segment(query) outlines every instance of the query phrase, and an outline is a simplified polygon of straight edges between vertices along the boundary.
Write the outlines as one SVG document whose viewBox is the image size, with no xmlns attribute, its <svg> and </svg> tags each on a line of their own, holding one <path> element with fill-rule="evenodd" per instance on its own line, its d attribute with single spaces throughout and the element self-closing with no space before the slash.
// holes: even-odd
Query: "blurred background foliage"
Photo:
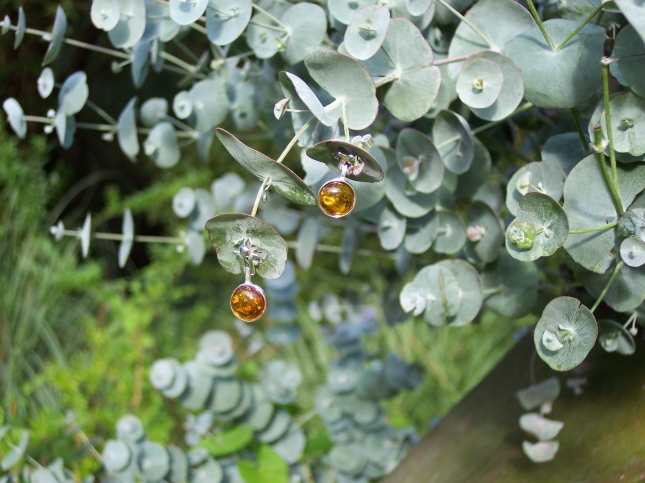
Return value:
<svg viewBox="0 0 645 483">
<path fill-rule="evenodd" d="M 237 281 L 220 268 L 211 250 L 198 268 L 191 263 L 187 253 L 178 254 L 173 247 L 136 245 L 124 270 L 117 268 L 117 243 L 93 239 L 92 258 L 81 262 L 77 240 L 55 242 L 48 229 L 59 218 L 71 229 L 80 226 L 87 210 L 92 212 L 96 230 L 119 232 L 123 208 L 132 209 L 138 232 L 150 235 L 176 233 L 183 228 L 171 208 L 172 197 L 182 185 L 207 188 L 215 177 L 242 168 L 219 162 L 216 142 L 209 166 L 200 161 L 193 150 L 185 150 L 180 167 L 160 171 L 150 163 L 132 164 L 122 155 L 116 143 L 103 143 L 98 133 L 78 131 L 72 149 L 63 152 L 54 140 L 32 132 L 20 143 L 3 123 L 0 127 L 0 389 L 2 405 L 0 421 L 31 430 L 29 455 L 43 465 L 60 456 L 77 475 L 85 475 L 99 466 L 89 454 L 85 436 L 98 448 L 109 438 L 119 417 L 130 412 L 139 415 L 152 441 L 180 444 L 183 438 L 182 420 L 187 411 L 152 388 L 147 374 L 153 361 L 161 357 L 190 358 L 201 334 L 214 328 L 236 333 L 227 300 Z M 323 341 L 331 322 L 315 322 L 308 310 L 310 302 L 334 291 L 339 296 L 358 296 L 375 308 L 378 328 L 368 339 L 368 349 L 395 353 L 408 362 L 421 362 L 428 372 L 419 388 L 386 402 L 389 419 L 397 427 L 413 425 L 423 434 L 431 421 L 444 414 L 497 363 L 513 343 L 518 329 L 536 322 L 533 315 L 511 322 L 486 311 L 474 325 L 464 328 L 431 329 L 427 324 L 407 322 L 389 327 L 381 307 L 396 268 L 390 258 L 363 257 L 346 277 L 337 272 L 337 255 L 317 253 L 311 270 L 297 272 L 301 290 L 296 301 L 304 337 L 286 348 L 268 345 L 244 356 L 249 341 L 236 336 L 241 376 L 253 380 L 263 362 L 277 355 L 300 366 L 305 377 L 294 412 L 311 409 L 314 389 L 325 381 L 327 364 L 334 356 L 334 349 Z M 34 37 L 26 38 L 19 55 L 13 51 L 11 36 L 0 37 L 0 98 L 19 97 L 26 111 L 45 102 L 36 95 L 36 82 L 45 45 Z M 123 106 L 134 92 L 128 72 L 112 75 L 108 59 L 66 46 L 56 65 L 62 78 L 82 67 L 99 106 Z M 107 40 L 89 23 L 90 0 L 63 0 L 62 5 L 69 16 L 68 36 L 99 45 Z M 56 2 L 7 0 L 2 11 L 14 18 L 18 5 L 23 5 L 32 28 L 49 28 L 55 11 Z M 305 424 L 313 454 L 318 443 L 325 450 L 324 426 L 315 417 Z M 150 96 L 164 95 L 177 80 L 160 74 L 145 86 Z M 256 146 L 269 155 L 277 150 L 268 141 Z M 561 260 L 554 257 L 548 261 L 556 268 Z M 495 138 L 486 143 L 494 154 Z M 521 148 L 522 133 L 515 139 Z M 260 324 L 271 325 L 266 316 Z"/>
</svg>

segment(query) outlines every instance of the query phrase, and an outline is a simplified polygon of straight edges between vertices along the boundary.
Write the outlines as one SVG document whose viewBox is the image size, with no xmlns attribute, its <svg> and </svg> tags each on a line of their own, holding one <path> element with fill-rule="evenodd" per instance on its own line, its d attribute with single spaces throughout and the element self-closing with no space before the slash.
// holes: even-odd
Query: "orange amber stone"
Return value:
<svg viewBox="0 0 645 483">
<path fill-rule="evenodd" d="M 356 196 L 353 187 L 347 182 L 343 180 L 331 180 L 323 185 L 318 194 L 318 199 L 321 210 L 327 215 L 336 218 L 345 216 L 351 212 L 355 205 L 356 201 Z"/>
<path fill-rule="evenodd" d="M 266 298 L 261 288 L 252 284 L 242 284 L 236 288 L 231 297 L 230 304 L 234 315 L 245 322 L 254 322 L 262 316 L 266 308 Z"/>
</svg>

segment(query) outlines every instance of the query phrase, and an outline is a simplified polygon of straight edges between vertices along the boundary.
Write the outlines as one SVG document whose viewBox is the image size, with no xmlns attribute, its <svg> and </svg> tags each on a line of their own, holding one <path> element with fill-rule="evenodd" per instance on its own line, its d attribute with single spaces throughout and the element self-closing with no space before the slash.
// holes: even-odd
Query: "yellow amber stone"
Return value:
<svg viewBox="0 0 645 483">
<path fill-rule="evenodd" d="M 318 199 L 321 210 L 327 215 L 336 218 L 345 216 L 351 212 L 355 205 L 356 199 L 355 191 L 350 184 L 343 180 L 332 180 L 323 185 L 318 194 Z"/>
<path fill-rule="evenodd" d="M 266 299 L 262 289 L 255 285 L 251 284 L 242 284 L 236 288 L 231 297 L 230 304 L 234 315 L 244 322 L 254 322 L 262 316 L 266 308 Z"/>
</svg>

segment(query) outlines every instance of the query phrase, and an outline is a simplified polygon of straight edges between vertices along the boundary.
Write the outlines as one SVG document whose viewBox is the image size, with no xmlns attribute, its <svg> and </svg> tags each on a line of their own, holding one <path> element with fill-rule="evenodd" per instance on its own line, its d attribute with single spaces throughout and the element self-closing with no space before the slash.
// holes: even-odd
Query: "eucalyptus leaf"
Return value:
<svg viewBox="0 0 645 483">
<path fill-rule="evenodd" d="M 239 131 L 248 132 L 254 129 L 260 116 L 260 112 L 257 106 L 257 94 L 255 85 L 251 82 L 246 81 L 242 81 L 233 85 L 229 92 L 232 93 L 233 99 L 231 106 L 231 116 L 236 127 Z"/>
<path fill-rule="evenodd" d="M 270 186 L 281 196 L 291 201 L 309 206 L 317 206 L 317 200 L 310 188 L 294 173 L 290 169 L 255 150 L 247 146 L 225 130 L 218 128 L 216 132 L 217 136 L 232 157 L 261 181 L 270 180 Z"/>
<path fill-rule="evenodd" d="M 540 29 L 536 26 L 510 40 L 505 47 L 505 54 L 515 61 L 521 70 L 524 78 L 525 90 L 524 96 L 526 100 L 541 108 L 572 108 L 588 100 L 600 84 L 602 74 L 599 60 L 602 56 L 605 37 L 605 29 L 588 23 L 560 51 L 552 52 L 546 42 Z M 564 19 L 552 19 L 544 22 L 545 30 L 556 46 L 578 27 L 578 22 Z"/>
<path fill-rule="evenodd" d="M 131 65 L 131 73 L 133 81 L 133 84 L 137 90 L 143 85 L 148 74 L 150 65 L 148 61 L 151 47 L 151 40 L 142 40 L 134 46 L 134 55 Z"/>
<path fill-rule="evenodd" d="M 431 139 L 420 132 L 412 129 L 403 129 L 399 134 L 397 141 L 396 150 L 399 166 L 406 175 L 411 186 L 417 191 L 423 193 L 430 193 L 438 189 L 443 180 L 444 170 L 444 166 L 442 158 Z"/>
<path fill-rule="evenodd" d="M 504 317 L 511 318 L 521 318 L 530 312 L 538 297 L 538 287 L 540 280 L 538 269 L 533 262 L 522 262 L 510 256 L 506 249 L 501 248 L 498 259 L 485 268 L 481 275 L 485 298 L 485 305 Z"/>
<path fill-rule="evenodd" d="M 79 236 L 81 240 L 82 255 L 85 259 L 87 256 L 89 251 L 91 231 L 91 214 L 87 213 L 82 229 L 80 231 Z"/>
<path fill-rule="evenodd" d="M 421 254 L 426 252 L 432 245 L 437 236 L 439 228 L 439 218 L 436 211 L 432 211 L 426 215 L 419 218 L 412 219 L 408 219 L 404 241 L 405 250 L 412 254 Z"/>
<path fill-rule="evenodd" d="M 137 133 L 135 114 L 135 105 L 137 98 L 133 97 L 128 103 L 121 113 L 118 119 L 118 126 L 117 137 L 119 145 L 124 154 L 132 161 L 136 161 L 136 157 L 139 152 L 139 143 Z"/>
<path fill-rule="evenodd" d="M 51 39 L 42 64 L 44 66 L 52 62 L 57 56 L 61 48 L 64 41 L 64 36 L 67 29 L 67 18 L 60 4 L 57 8 L 55 19 L 51 35 Z"/>
<path fill-rule="evenodd" d="M 26 135 L 27 125 L 24 116 L 24 111 L 16 99 L 12 98 L 8 98 L 3 103 L 3 108 L 8 118 L 9 123 L 16 134 L 20 139 L 24 139 Z"/>
<path fill-rule="evenodd" d="M 62 85 L 58 95 L 59 111 L 63 112 L 66 116 L 70 116 L 79 112 L 84 106 L 88 98 L 89 90 L 87 83 L 87 76 L 82 70 L 69 76 Z"/>
<path fill-rule="evenodd" d="M 545 161 L 532 162 L 524 166 L 514 173 L 507 185 L 506 200 L 506 206 L 511 214 L 516 215 L 518 210 L 520 201 L 525 194 L 535 192 L 545 194 L 557 201 L 562 197 L 565 179 L 565 174 L 561 167 L 551 160 L 543 160 Z"/>
<path fill-rule="evenodd" d="M 256 57 L 260 59 L 268 59 L 272 57 L 281 49 L 285 48 L 284 40 L 287 34 L 283 27 L 279 26 L 274 20 L 259 12 L 252 17 L 246 30 L 246 41 L 253 51 Z"/>
<path fill-rule="evenodd" d="M 431 212 L 435 207 L 438 197 L 438 192 L 428 193 L 420 193 L 410 186 L 407 176 L 397 164 L 388 170 L 388 174 L 385 183 L 385 193 L 387 197 L 392 203 L 395 209 L 403 215 L 409 218 L 419 218 Z"/>
<path fill-rule="evenodd" d="M 189 219 L 189 229 L 200 232 L 204 229 L 205 224 L 215 213 L 214 200 L 210 192 L 204 189 L 199 188 L 195 190 L 195 205 Z"/>
<path fill-rule="evenodd" d="M 486 204 L 480 201 L 473 201 L 468 208 L 467 217 L 467 239 L 465 247 L 465 253 L 468 260 L 474 263 L 488 264 L 497 259 L 499 252 L 499 248 L 502 244 L 504 239 L 504 233 L 502 223 L 493 210 Z"/>
<path fill-rule="evenodd" d="M 188 25 L 197 21 L 204 13 L 209 4 L 209 0 L 169 0 L 169 10 L 170 18 L 179 25 Z"/>
<path fill-rule="evenodd" d="M 414 121 L 428 112 L 438 95 L 441 82 L 441 72 L 438 67 L 433 65 L 434 57 L 432 50 L 418 28 L 408 20 L 401 18 L 393 18 L 390 22 L 387 35 L 379 51 L 369 59 L 362 62 L 374 78 L 384 78 L 390 76 L 394 78 L 387 86 L 383 102 L 385 106 L 395 117 L 404 121 Z M 415 103 L 409 100 L 415 98 Z"/>
<path fill-rule="evenodd" d="M 140 109 L 140 122 L 146 127 L 151 128 L 164 119 L 168 112 L 168 103 L 166 99 L 158 97 L 152 97 L 143 103 Z"/>
<path fill-rule="evenodd" d="M 18 48 L 23 41 L 26 30 L 26 20 L 24 10 L 21 5 L 19 8 L 17 25 L 16 26 L 16 30 L 14 42 L 14 50 Z"/>
<path fill-rule="evenodd" d="M 460 198 L 468 198 L 473 196 L 479 187 L 483 185 L 487 180 L 492 169 L 492 161 L 490 153 L 482 143 L 476 138 L 474 138 L 474 156 L 470 167 L 467 172 L 458 176 L 457 181 L 457 185 L 454 194 Z"/>
<path fill-rule="evenodd" d="M 329 0 L 328 5 L 329 10 L 333 17 L 343 24 L 348 25 L 351 21 L 355 14 L 367 7 L 375 4 L 377 0 L 357 0 L 353 2 L 349 2 L 344 0 Z"/>
<path fill-rule="evenodd" d="M 599 227 L 618 221 L 618 217 L 595 155 L 590 155 L 578 163 L 568 176 L 564 186 L 564 203 L 563 208 L 568 218 L 571 230 L 581 230 Z M 575 262 L 596 273 L 605 273 L 614 258 L 611 252 L 616 243 L 616 229 L 607 229 L 587 233 L 569 235 L 564 245 L 565 249 Z M 645 189 L 645 163 L 631 163 L 617 165 L 619 191 L 623 206 L 629 206 L 639 192 Z"/>
<path fill-rule="evenodd" d="M 76 129 L 76 124 L 74 116 L 67 116 L 62 112 L 58 111 L 56 115 L 55 120 L 55 127 L 60 144 L 65 149 L 69 149 L 73 143 L 73 139 Z"/>
<path fill-rule="evenodd" d="M 588 153 L 588 149 L 585 140 L 585 145 L 581 144 L 580 137 L 577 132 L 570 132 L 557 134 L 549 138 L 543 146 L 541 151 L 542 159 L 553 161 L 563 169 L 567 176 L 578 162 L 585 158 Z"/>
<path fill-rule="evenodd" d="M 355 144 L 342 141 L 332 140 L 322 142 L 310 147 L 305 151 L 308 157 L 325 164 L 333 171 L 340 173 L 342 164 L 346 163 L 350 165 L 346 174 L 346 178 L 363 182 L 376 183 L 381 181 L 384 176 L 384 172 L 380 164 L 371 153 Z"/>
<path fill-rule="evenodd" d="M 223 122 L 229 110 L 229 99 L 227 95 L 225 82 L 221 79 L 207 79 L 195 83 L 188 93 L 192 102 L 192 113 L 196 118 L 195 129 L 200 132 L 205 132 L 217 126 Z"/>
<path fill-rule="evenodd" d="M 195 205 L 196 199 L 194 190 L 188 187 L 184 187 L 179 190 L 174 196 L 172 202 L 173 212 L 174 210 L 175 214 L 181 218 L 187 217 L 192 211 Z"/>
<path fill-rule="evenodd" d="M 467 228 L 462 218 L 457 212 L 446 210 L 437 210 L 439 225 L 438 232 L 432 247 L 433 251 L 440 253 L 451 255 L 458 253 L 465 245 L 467 238 Z"/>
<path fill-rule="evenodd" d="M 50 95 L 54 88 L 55 81 L 53 72 L 51 68 L 45 67 L 42 71 L 37 81 L 37 86 L 39 94 L 41 98 L 46 99 Z"/>
<path fill-rule="evenodd" d="M 300 228 L 297 238 L 298 245 L 296 251 L 296 259 L 299 265 L 306 270 L 310 268 L 312 263 L 314 253 L 315 253 L 318 242 L 319 234 L 319 224 L 315 218 L 307 218 Z"/>
<path fill-rule="evenodd" d="M 92 4 L 90 12 L 91 20 L 95 27 L 105 31 L 109 31 L 115 28 L 120 19 L 120 5 L 118 0 L 92 0 Z"/>
<path fill-rule="evenodd" d="M 115 27 L 108 32 L 109 39 L 115 48 L 127 48 L 132 47 L 137 44 L 144 34 L 146 23 L 146 8 L 144 0 L 118 0 L 120 11 L 119 19 Z"/>
<path fill-rule="evenodd" d="M 304 62 L 312 78 L 336 100 L 334 110 L 329 114 L 336 118 L 343 118 L 343 104 L 347 115 L 348 128 L 358 130 L 366 129 L 375 120 L 378 110 L 378 103 L 375 93 L 376 88 L 368 71 L 357 61 L 334 50 L 324 47 L 310 47 L 305 51 Z"/>
<path fill-rule="evenodd" d="M 271 279 L 279 278 L 285 268 L 287 257 L 287 244 L 272 226 L 254 217 L 239 213 L 229 213 L 219 215 L 209 220 L 206 225 L 210 242 L 216 250 L 219 262 L 229 273 L 238 274 L 244 272 L 244 264 L 239 252 L 240 246 L 245 242 L 249 246 L 264 249 L 269 253 L 267 259 L 256 267 L 257 273 L 264 278 Z"/>
<path fill-rule="evenodd" d="M 406 232 L 406 218 L 393 210 L 389 207 L 386 207 L 381 214 L 378 225 L 378 234 L 381 245 L 385 250 L 394 250 L 402 243 Z"/>
<path fill-rule="evenodd" d="M 629 237 L 621 242 L 620 251 L 621 257 L 627 266 L 635 268 L 645 265 L 645 241 L 635 237 Z"/>
<path fill-rule="evenodd" d="M 462 67 L 456 82 L 456 89 L 460 99 L 465 104 L 470 107 L 482 109 L 490 106 L 498 99 L 504 83 L 504 77 L 501 68 L 494 62 L 483 59 L 469 59 Z"/>
<path fill-rule="evenodd" d="M 407 313 L 412 312 L 414 316 L 419 316 L 425 311 L 428 300 L 428 293 L 422 284 L 418 282 L 411 282 L 406 284 L 400 294 L 399 298 L 402 309 Z"/>
<path fill-rule="evenodd" d="M 152 128 L 144 142 L 144 152 L 151 158 L 155 165 L 161 168 L 169 168 L 175 166 L 180 159 L 181 153 L 177 143 L 177 138 L 174 126 L 168 122 L 160 122 Z"/>
<path fill-rule="evenodd" d="M 576 299 L 571 297 L 558 297 L 547 304 L 537 325 L 534 332 L 534 341 L 539 356 L 553 369 L 559 371 L 571 370 L 582 362 L 595 343 L 598 331 L 597 323 L 592 313 Z"/>
<path fill-rule="evenodd" d="M 308 85 L 301 79 L 293 74 L 286 72 L 281 72 L 279 76 L 280 83 L 287 89 L 295 91 L 299 98 L 314 117 L 327 126 L 331 126 L 333 122 L 324 108 L 318 98 Z M 288 83 L 292 84 L 289 87 Z"/>
<path fill-rule="evenodd" d="M 492 45 L 488 44 L 464 22 L 460 22 L 451 41 L 448 56 L 452 58 L 476 53 L 485 50 L 491 50 L 497 52 L 503 52 L 507 43 L 512 39 L 532 28 L 535 24 L 531 15 L 523 6 L 513 0 L 483 0 L 478 2 L 467 12 L 465 17 L 471 22 L 491 41 Z M 448 66 L 448 71 L 453 79 L 456 79 L 462 65 L 458 62 Z M 503 17 L 504 21 L 500 22 Z"/>
<path fill-rule="evenodd" d="M 360 10 L 352 19 L 347 28 L 344 39 L 345 47 L 350 55 L 356 59 L 363 60 L 371 58 L 380 48 L 387 34 L 390 20 L 390 12 L 384 7 L 377 5 L 373 5 Z"/>
<path fill-rule="evenodd" d="M 530 460 L 535 463 L 542 463 L 553 460 L 559 448 L 559 441 L 541 441 L 536 443 L 532 443 L 528 441 L 523 441 L 522 446 L 523 451 Z"/>
<path fill-rule="evenodd" d="M 200 265 L 205 255 L 206 251 L 206 245 L 204 241 L 203 234 L 202 230 L 196 230 L 189 228 L 186 235 L 186 243 L 188 252 L 191 259 L 194 265 Z"/>
<path fill-rule="evenodd" d="M 615 151 L 627 153 L 633 156 L 640 156 L 645 154 L 645 99 L 630 93 L 626 93 L 615 96 L 611 101 L 610 105 L 612 133 Z M 606 120 L 606 114 L 604 109 L 601 118 L 601 125 L 603 129 L 603 135 L 608 138 Z"/>
<path fill-rule="evenodd" d="M 129 208 L 125 210 L 122 225 L 122 231 L 124 237 L 119 246 L 118 259 L 118 264 L 120 268 L 124 267 L 130 254 L 134 238 L 134 224 L 131 211 Z"/>
<path fill-rule="evenodd" d="M 637 31 L 643 41 L 645 41 L 645 14 L 641 0 L 614 0 L 615 5 L 617 6 L 630 23 Z"/>
<path fill-rule="evenodd" d="M 563 427 L 565 423 L 558 421 L 553 421 L 543 417 L 540 413 L 528 413 L 521 416 L 519 420 L 519 425 L 523 430 L 536 436 L 539 441 L 546 441 L 555 438 Z"/>
<path fill-rule="evenodd" d="M 210 41 L 216 45 L 226 45 L 231 43 L 235 40 L 243 33 L 251 18 L 252 12 L 252 0 L 209 0 L 206 12 L 206 21 L 207 35 Z"/>
<path fill-rule="evenodd" d="M 432 138 L 443 159 L 445 165 L 447 169 L 456 174 L 462 174 L 468 171 L 472 162 L 474 155 L 474 138 L 469 125 L 463 117 L 449 110 L 445 110 L 438 113 L 432 128 Z"/>
<path fill-rule="evenodd" d="M 620 324 L 612 320 L 604 319 L 598 320 L 599 335 L 598 340 L 602 348 L 608 352 L 615 352 L 622 355 L 631 355 L 635 352 L 636 348 L 634 340 L 632 336 L 628 330 Z"/>
<path fill-rule="evenodd" d="M 295 64 L 303 60 L 308 47 L 321 45 L 326 35 L 327 27 L 327 21 L 325 11 L 318 5 L 306 2 L 301 2 L 291 6 L 282 16 L 281 21 L 285 24 L 287 31 L 286 48 L 283 55 L 288 64 Z"/>
<path fill-rule="evenodd" d="M 554 199 L 547 195 L 539 193 L 529 193 L 520 199 L 516 220 L 510 224 L 506 231 L 506 248 L 513 257 L 523 261 L 533 261 L 541 257 L 552 255 L 559 247 L 563 245 L 568 235 L 569 227 L 567 217 L 564 211 Z M 527 233 L 526 227 L 530 227 L 533 233 Z"/>
<path fill-rule="evenodd" d="M 529 411 L 542 406 L 545 403 L 554 401 L 558 398 L 561 389 L 559 379 L 556 377 L 551 377 L 524 389 L 516 392 L 516 396 L 524 409 Z"/>
</svg>

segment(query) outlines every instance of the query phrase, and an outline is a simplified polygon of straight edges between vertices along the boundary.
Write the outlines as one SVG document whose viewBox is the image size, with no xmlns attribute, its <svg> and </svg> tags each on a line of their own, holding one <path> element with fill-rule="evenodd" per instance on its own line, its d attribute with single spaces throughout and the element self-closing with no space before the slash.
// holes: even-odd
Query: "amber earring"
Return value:
<svg viewBox="0 0 645 483">
<path fill-rule="evenodd" d="M 255 266 L 267 258 L 264 254 L 265 250 L 249 248 L 246 244 L 240 248 L 240 254 L 243 258 L 244 264 L 245 282 L 237 287 L 233 292 L 231 296 L 230 303 L 231 309 L 236 317 L 245 322 L 253 322 L 259 319 L 265 312 L 267 303 L 265 293 L 261 287 L 251 282 L 251 276 Z"/>
<path fill-rule="evenodd" d="M 327 215 L 334 218 L 339 218 L 348 215 L 353 209 L 356 203 L 356 196 L 354 188 L 345 180 L 349 167 L 347 163 L 342 163 L 341 170 L 341 177 L 328 181 L 320 189 L 318 195 L 318 200 L 321 210 Z"/>
</svg>

